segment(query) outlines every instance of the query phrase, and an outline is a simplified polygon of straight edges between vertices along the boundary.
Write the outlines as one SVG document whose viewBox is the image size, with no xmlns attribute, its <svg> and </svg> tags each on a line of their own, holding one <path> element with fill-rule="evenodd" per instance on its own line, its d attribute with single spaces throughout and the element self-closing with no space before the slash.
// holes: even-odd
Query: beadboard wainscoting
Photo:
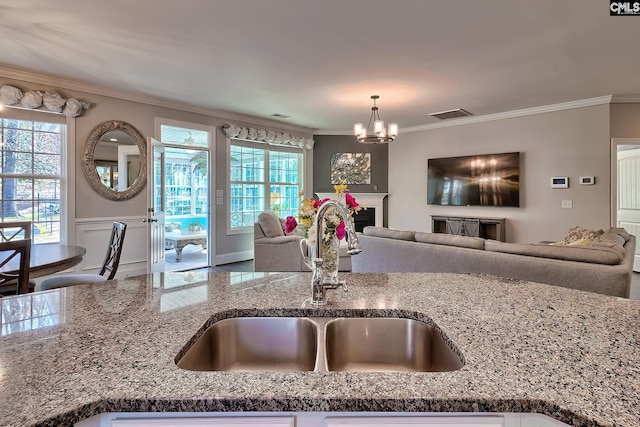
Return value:
<svg viewBox="0 0 640 427">
<path fill-rule="evenodd" d="M 76 244 L 86 248 L 86 254 L 80 264 L 75 267 L 75 273 L 94 273 L 98 271 L 104 259 L 114 220 L 124 222 L 127 226 L 120 263 L 117 271 L 116 278 L 123 278 L 147 273 L 147 226 L 143 221 L 146 216 L 132 216 L 130 217 L 108 218 L 88 218 L 76 220 Z"/>
</svg>

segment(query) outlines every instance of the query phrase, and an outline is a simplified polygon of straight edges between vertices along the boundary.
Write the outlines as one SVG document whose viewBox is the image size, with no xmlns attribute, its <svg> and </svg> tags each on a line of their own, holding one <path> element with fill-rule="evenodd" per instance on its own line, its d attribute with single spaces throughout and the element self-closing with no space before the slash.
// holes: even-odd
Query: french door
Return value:
<svg viewBox="0 0 640 427">
<path fill-rule="evenodd" d="M 164 272 L 165 264 L 165 178 L 165 149 L 162 143 L 154 139 L 149 137 L 147 142 L 148 158 L 147 184 L 148 192 L 148 206 L 146 219 L 148 232 L 148 273 Z"/>
</svg>

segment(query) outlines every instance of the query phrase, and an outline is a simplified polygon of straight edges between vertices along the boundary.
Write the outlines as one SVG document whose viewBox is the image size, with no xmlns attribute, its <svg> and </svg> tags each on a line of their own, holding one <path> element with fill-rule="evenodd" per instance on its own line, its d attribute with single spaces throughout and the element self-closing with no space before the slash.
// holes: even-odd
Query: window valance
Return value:
<svg viewBox="0 0 640 427">
<path fill-rule="evenodd" d="M 6 106 L 63 114 L 68 117 L 76 117 L 82 114 L 84 110 L 90 108 L 93 104 L 73 98 L 66 99 L 54 91 L 29 90 L 25 92 L 15 86 L 7 85 L 3 85 L 0 89 L 0 103 Z"/>
<path fill-rule="evenodd" d="M 263 142 L 272 145 L 276 145 L 291 146 L 308 149 L 312 149 L 314 145 L 314 139 L 291 135 L 287 133 L 279 133 L 270 130 L 242 127 L 233 124 L 227 123 L 222 126 L 223 131 L 229 138 L 240 139 L 252 141 Z"/>
</svg>

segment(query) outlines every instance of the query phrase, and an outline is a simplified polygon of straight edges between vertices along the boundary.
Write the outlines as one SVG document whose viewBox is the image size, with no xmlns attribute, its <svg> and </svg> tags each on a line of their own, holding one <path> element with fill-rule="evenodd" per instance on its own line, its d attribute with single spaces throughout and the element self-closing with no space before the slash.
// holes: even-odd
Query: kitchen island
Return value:
<svg viewBox="0 0 640 427">
<path fill-rule="evenodd" d="M 300 307 L 310 295 L 310 273 L 185 273 L 157 274 L 0 299 L 3 312 L 0 342 L 0 426 L 52 426 L 69 425 L 104 412 L 317 412 L 321 411 L 539 413 L 575 426 L 639 426 L 640 419 L 640 302 L 563 288 L 488 276 L 426 273 L 345 274 L 350 292 L 335 290 L 328 293 L 329 304 L 321 309 Z M 241 316 L 373 316 L 402 317 L 435 323 L 465 359 L 463 368 L 454 371 L 425 373 L 371 372 L 196 372 L 177 368 L 175 361 L 198 331 L 220 319 Z"/>
</svg>

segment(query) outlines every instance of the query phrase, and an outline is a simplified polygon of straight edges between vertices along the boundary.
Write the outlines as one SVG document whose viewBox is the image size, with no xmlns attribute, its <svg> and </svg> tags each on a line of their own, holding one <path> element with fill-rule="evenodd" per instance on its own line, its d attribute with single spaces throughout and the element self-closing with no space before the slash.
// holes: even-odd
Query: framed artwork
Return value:
<svg viewBox="0 0 640 427">
<path fill-rule="evenodd" d="M 370 153 L 333 153 L 331 157 L 331 184 L 371 184 L 371 157 Z"/>
</svg>

